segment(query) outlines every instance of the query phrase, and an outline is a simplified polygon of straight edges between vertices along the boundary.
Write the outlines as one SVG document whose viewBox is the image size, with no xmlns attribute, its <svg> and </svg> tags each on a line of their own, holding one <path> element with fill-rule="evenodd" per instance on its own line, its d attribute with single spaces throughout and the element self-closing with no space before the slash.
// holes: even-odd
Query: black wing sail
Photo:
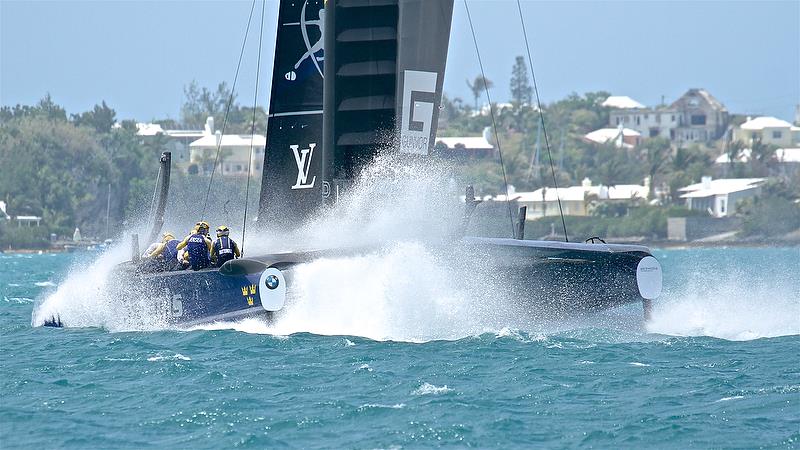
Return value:
<svg viewBox="0 0 800 450">
<path fill-rule="evenodd" d="M 259 213 L 259 224 L 279 228 L 291 228 L 306 219 L 321 205 L 323 179 L 321 171 L 323 155 L 322 140 L 323 76 L 324 71 L 323 32 L 325 23 L 324 0 L 284 0 L 280 3 L 265 152 Z"/>
<path fill-rule="evenodd" d="M 332 193 L 337 195 L 380 150 L 389 148 L 416 155 L 429 155 L 435 136 L 449 39 L 453 5 L 453 0 L 327 0 L 325 36 L 326 57 L 325 72 L 325 110 L 323 130 L 323 144 L 327 150 L 323 168 L 326 184 L 332 186 Z"/>
</svg>

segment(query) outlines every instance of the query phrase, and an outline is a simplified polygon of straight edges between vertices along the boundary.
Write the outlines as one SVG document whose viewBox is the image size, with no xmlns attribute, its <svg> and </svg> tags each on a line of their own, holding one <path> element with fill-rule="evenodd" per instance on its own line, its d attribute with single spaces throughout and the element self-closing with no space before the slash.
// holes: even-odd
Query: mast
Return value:
<svg viewBox="0 0 800 450">
<path fill-rule="evenodd" d="M 278 228 L 292 228 L 312 215 L 322 205 L 322 153 L 323 43 L 323 33 L 325 12 L 323 0 L 282 0 L 280 4 L 269 109 L 258 219 L 260 224 Z"/>
<path fill-rule="evenodd" d="M 363 166 L 367 164 L 381 151 L 398 151 L 405 154 L 427 156 L 433 148 L 440 104 L 453 8 L 453 0 L 328 0 L 325 21 L 325 59 L 323 145 L 325 149 L 324 178 L 334 199 L 351 183 Z"/>
</svg>

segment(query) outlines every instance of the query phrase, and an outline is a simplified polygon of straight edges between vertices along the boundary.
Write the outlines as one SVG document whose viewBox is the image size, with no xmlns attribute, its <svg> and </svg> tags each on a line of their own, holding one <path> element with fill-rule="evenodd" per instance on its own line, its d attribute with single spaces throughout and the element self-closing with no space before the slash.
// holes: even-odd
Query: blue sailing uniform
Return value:
<svg viewBox="0 0 800 450">
<path fill-rule="evenodd" d="M 173 263 L 177 261 L 177 257 L 178 253 L 177 247 L 180 241 L 176 239 L 172 239 L 167 242 L 164 248 L 162 253 L 166 261 Z"/>
<path fill-rule="evenodd" d="M 200 233 L 196 233 L 189 236 L 176 246 L 176 250 L 179 250 L 185 247 L 189 258 L 189 265 L 194 270 L 198 270 L 209 267 L 210 263 L 210 258 L 211 242 L 209 238 Z"/>
<path fill-rule="evenodd" d="M 211 253 L 212 258 L 216 263 L 216 267 L 220 267 L 226 262 L 240 256 L 240 251 L 237 244 L 233 240 L 226 236 L 220 236 L 214 243 Z"/>
</svg>

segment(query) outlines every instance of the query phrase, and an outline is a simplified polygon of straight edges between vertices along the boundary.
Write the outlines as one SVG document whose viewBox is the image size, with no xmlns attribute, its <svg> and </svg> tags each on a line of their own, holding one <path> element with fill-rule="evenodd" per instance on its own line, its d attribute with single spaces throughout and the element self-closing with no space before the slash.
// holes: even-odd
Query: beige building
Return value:
<svg viewBox="0 0 800 450">
<path fill-rule="evenodd" d="M 800 127 L 793 125 L 786 121 L 773 117 L 764 117 L 750 118 L 740 126 L 734 128 L 733 140 L 741 142 L 746 145 L 750 145 L 753 141 L 759 141 L 764 144 L 775 145 L 781 147 L 794 147 L 800 145 Z"/>
<path fill-rule="evenodd" d="M 708 142 L 721 138 L 725 132 L 729 121 L 729 115 L 725 106 L 704 89 L 689 89 L 684 95 L 670 105 L 670 109 L 676 111 L 678 116 L 678 125 L 673 132 L 672 140 L 679 144 L 698 142 Z"/>
</svg>

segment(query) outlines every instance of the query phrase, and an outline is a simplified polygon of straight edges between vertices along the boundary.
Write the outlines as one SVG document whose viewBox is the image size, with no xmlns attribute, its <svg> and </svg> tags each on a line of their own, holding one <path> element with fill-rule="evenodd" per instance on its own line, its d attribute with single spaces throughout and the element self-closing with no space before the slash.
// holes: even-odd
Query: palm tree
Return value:
<svg viewBox="0 0 800 450">
<path fill-rule="evenodd" d="M 478 100 L 484 93 L 484 91 L 489 89 L 493 87 L 493 82 L 490 80 L 478 74 L 472 82 L 466 79 L 466 83 L 472 92 L 474 98 L 475 106 L 475 111 L 478 112 Z"/>
<path fill-rule="evenodd" d="M 670 159 L 672 155 L 670 143 L 666 138 L 654 138 L 647 140 L 644 144 L 643 155 L 647 170 L 650 180 L 648 196 L 652 200 L 655 196 L 656 175 L 659 175 Z"/>
</svg>

